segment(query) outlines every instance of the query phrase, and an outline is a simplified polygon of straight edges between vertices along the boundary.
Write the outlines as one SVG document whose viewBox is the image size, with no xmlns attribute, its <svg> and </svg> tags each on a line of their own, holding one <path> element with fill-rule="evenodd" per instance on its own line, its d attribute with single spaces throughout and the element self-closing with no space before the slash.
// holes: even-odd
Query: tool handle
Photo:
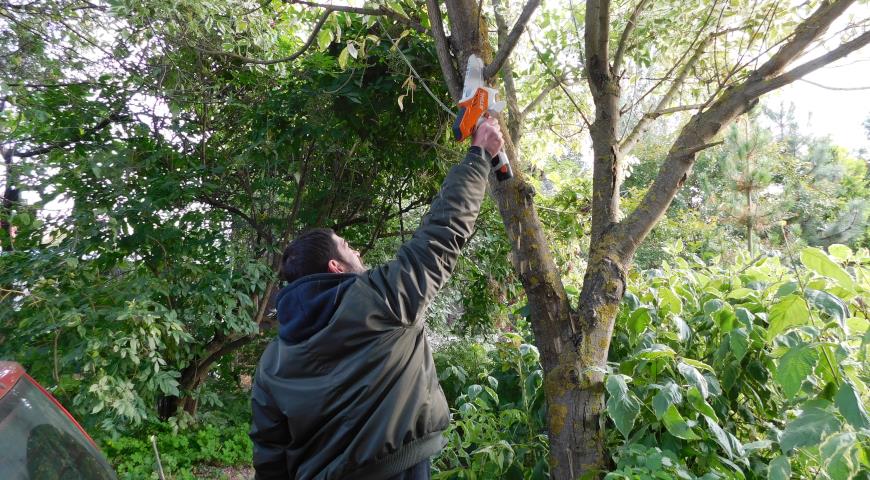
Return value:
<svg viewBox="0 0 870 480">
<path fill-rule="evenodd" d="M 497 155 L 492 157 L 491 162 L 491 166 L 499 182 L 507 180 L 513 177 L 511 166 L 507 156 L 502 149 Z"/>
</svg>

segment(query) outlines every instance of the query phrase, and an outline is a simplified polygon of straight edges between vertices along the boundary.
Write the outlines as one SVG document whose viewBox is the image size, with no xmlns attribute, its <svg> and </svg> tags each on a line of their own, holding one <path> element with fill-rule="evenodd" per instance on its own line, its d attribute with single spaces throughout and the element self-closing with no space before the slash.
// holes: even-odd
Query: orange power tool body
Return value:
<svg viewBox="0 0 870 480">
<path fill-rule="evenodd" d="M 462 99 L 458 102 L 459 112 L 453 126 L 454 137 L 458 141 L 462 141 L 472 134 L 485 118 L 504 110 L 505 102 L 496 102 L 497 90 L 485 86 L 482 73 L 483 69 L 483 61 L 475 55 L 470 55 L 468 61 Z M 513 177 L 511 167 L 506 155 L 503 150 L 492 158 L 492 168 L 498 181 L 503 181 Z"/>
</svg>

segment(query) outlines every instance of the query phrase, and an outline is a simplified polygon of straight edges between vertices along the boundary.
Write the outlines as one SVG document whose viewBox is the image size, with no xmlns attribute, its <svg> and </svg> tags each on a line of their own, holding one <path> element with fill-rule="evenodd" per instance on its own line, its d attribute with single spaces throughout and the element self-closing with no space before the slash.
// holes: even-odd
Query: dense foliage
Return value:
<svg viewBox="0 0 870 480">
<path fill-rule="evenodd" d="M 870 335 L 866 301 L 870 282 L 870 256 L 865 248 L 854 252 L 843 245 L 832 245 L 829 254 L 811 247 L 755 260 L 744 254 L 729 264 L 717 258 L 707 262 L 674 246 L 677 260 L 660 268 L 636 272 L 622 307 L 609 360 L 607 415 L 612 423 L 608 441 L 613 457 L 612 479 L 677 478 L 818 478 L 845 479 L 866 476 L 870 463 L 870 420 L 866 408 Z M 448 447 L 436 463 L 439 478 L 543 478 L 547 440 L 534 434 L 542 432 L 541 381 L 536 349 L 514 333 L 506 333 L 493 343 L 471 344 L 460 342 L 441 352 L 439 366 L 442 383 L 455 412 Z"/>
<path fill-rule="evenodd" d="M 275 266 L 289 237 L 307 226 L 331 227 L 364 252 L 370 266 L 388 260 L 418 224 L 446 172 L 463 151 L 450 137 L 449 100 L 423 2 L 405 0 L 369 2 L 396 16 L 321 10 L 294 2 L 199 0 L 34 1 L 0 3 L 0 152 L 3 156 L 0 216 L 0 359 L 18 360 L 76 416 L 103 448 L 122 478 L 156 478 L 152 435 L 171 478 L 203 477 L 202 466 L 248 466 L 252 450 L 247 436 L 251 375 L 263 346 L 274 337 Z M 831 478 L 867 478 L 870 460 L 868 299 L 870 295 L 870 156 L 806 132 L 789 105 L 762 104 L 719 137 L 723 145 L 703 150 L 668 211 L 639 249 L 619 313 L 606 369 L 608 478 Z M 453 414 L 446 448 L 432 463 L 436 479 L 540 479 L 550 472 L 545 374 L 516 268 L 519 261 L 490 196 L 452 279 L 427 312 L 441 382 Z M 517 48 L 507 68 L 516 79 L 508 123 L 561 280 L 575 308 L 588 270 L 593 192 L 587 136 L 593 101 L 586 88 L 582 10 L 551 1 L 530 24 L 529 44 Z M 720 2 L 623 2 L 614 6 L 612 35 L 636 27 L 626 52 L 623 129 L 646 112 L 674 72 L 713 24 L 706 20 Z M 712 50 L 676 85 L 685 104 L 716 96 L 730 79 L 745 76 L 746 58 L 762 58 L 817 1 L 784 10 L 777 1 L 728 1 L 720 20 L 735 27 L 716 34 Z M 678 106 L 667 120 L 640 133 L 623 166 L 621 214 L 635 210 L 685 121 Z M 516 17 L 520 3 L 492 1 L 479 6 Z M 655 5 L 633 22 L 631 9 Z"/>
</svg>

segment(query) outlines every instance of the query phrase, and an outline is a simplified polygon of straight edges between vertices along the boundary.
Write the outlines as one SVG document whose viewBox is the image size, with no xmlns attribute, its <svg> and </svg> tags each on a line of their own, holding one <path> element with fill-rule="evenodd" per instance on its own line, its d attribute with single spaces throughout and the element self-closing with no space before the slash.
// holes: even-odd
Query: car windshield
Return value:
<svg viewBox="0 0 870 480">
<path fill-rule="evenodd" d="M 11 480 L 75 480 L 79 479 L 112 480 L 116 478 L 110 467 L 100 452 L 61 409 L 26 377 L 22 376 L 12 389 L 0 399 L 0 478 Z"/>
</svg>

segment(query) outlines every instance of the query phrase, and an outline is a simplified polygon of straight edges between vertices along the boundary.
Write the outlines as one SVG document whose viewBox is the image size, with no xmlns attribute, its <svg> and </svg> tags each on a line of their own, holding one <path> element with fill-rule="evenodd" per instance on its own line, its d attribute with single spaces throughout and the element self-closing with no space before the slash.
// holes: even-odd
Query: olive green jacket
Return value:
<svg viewBox="0 0 870 480">
<path fill-rule="evenodd" d="M 303 277 L 281 290 L 277 303 L 282 334 L 266 348 L 259 363 L 252 392 L 254 463 L 258 479 L 330 480 L 335 479 L 383 479 L 407 469 L 438 453 L 445 443 L 442 433 L 451 421 L 448 406 L 438 380 L 432 356 L 421 319 L 428 303 L 445 283 L 454 268 L 461 249 L 470 236 L 485 193 L 490 157 L 474 146 L 462 161 L 451 169 L 422 224 L 408 242 L 401 246 L 395 260 L 361 274 L 320 274 Z M 308 331 L 302 340 L 291 332 Z"/>
</svg>

